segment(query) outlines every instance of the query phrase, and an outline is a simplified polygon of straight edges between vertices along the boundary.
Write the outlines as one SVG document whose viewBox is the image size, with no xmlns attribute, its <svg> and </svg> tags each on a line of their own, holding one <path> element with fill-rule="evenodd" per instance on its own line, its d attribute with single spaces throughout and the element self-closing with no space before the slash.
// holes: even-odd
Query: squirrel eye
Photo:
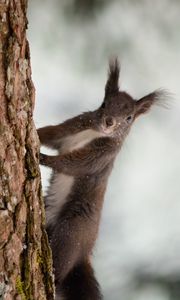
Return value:
<svg viewBox="0 0 180 300">
<path fill-rule="evenodd" d="M 113 127 L 111 126 L 115 125 L 115 120 L 111 117 L 106 117 L 105 119 L 105 123 L 107 127 Z"/>
<path fill-rule="evenodd" d="M 127 122 L 130 123 L 132 119 L 132 115 L 129 115 L 126 119 Z"/>
</svg>

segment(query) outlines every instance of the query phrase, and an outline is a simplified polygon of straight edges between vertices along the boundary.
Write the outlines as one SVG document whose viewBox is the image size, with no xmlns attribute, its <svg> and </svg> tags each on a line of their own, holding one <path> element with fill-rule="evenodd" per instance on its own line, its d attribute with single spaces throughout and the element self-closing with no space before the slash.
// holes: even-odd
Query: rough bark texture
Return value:
<svg viewBox="0 0 180 300">
<path fill-rule="evenodd" d="M 8 300 L 13 299 L 30 299 L 34 300 L 49 299 L 53 299 L 53 286 L 51 256 L 44 227 L 44 215 L 41 191 L 40 175 L 38 161 L 39 143 L 32 117 L 34 102 L 34 88 L 31 79 L 30 59 L 29 48 L 26 36 L 27 18 L 26 20 L 27 0 L 1 0 L 0 3 L 0 299 L 4 299 Z"/>
</svg>

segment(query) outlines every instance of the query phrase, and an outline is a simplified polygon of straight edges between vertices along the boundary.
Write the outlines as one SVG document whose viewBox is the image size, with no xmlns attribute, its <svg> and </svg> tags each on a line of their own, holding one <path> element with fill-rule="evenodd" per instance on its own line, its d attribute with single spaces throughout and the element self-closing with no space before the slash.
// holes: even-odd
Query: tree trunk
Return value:
<svg viewBox="0 0 180 300">
<path fill-rule="evenodd" d="M 27 299 L 38 300 L 45 299 L 52 300 L 54 294 L 52 272 L 51 254 L 48 243 L 46 233 L 44 229 L 44 213 L 41 189 L 40 173 L 38 164 L 39 142 L 33 121 L 32 116 L 34 104 L 34 87 L 31 78 L 31 73 L 29 47 L 26 37 L 27 20 L 26 16 L 27 6 L 27 0 L 0 0 L 0 299 L 9 300 L 14 299 L 23 300 Z"/>
</svg>

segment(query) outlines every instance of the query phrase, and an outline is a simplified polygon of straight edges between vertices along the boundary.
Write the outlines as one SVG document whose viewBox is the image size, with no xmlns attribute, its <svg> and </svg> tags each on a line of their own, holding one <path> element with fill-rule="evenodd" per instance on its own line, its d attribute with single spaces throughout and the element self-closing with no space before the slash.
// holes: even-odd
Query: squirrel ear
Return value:
<svg viewBox="0 0 180 300">
<path fill-rule="evenodd" d="M 159 89 L 145 96 L 136 102 L 136 117 L 140 115 L 141 114 L 148 112 L 152 105 L 156 103 L 158 103 L 162 100 L 167 99 L 168 93 L 164 90 Z"/>
<path fill-rule="evenodd" d="M 120 69 L 119 61 L 118 61 L 117 57 L 115 58 L 110 60 L 109 62 L 109 66 L 108 77 L 107 82 L 105 88 L 105 99 L 109 96 L 114 95 L 112 94 L 117 94 L 119 90 L 119 85 L 118 85 Z"/>
</svg>

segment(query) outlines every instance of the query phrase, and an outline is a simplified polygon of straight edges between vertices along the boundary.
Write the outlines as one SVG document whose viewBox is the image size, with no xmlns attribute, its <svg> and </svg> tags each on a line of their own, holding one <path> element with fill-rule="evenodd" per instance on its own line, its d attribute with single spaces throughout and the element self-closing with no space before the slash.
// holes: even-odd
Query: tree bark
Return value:
<svg viewBox="0 0 180 300">
<path fill-rule="evenodd" d="M 50 300 L 54 298 L 51 254 L 44 226 L 44 211 L 41 190 L 41 186 L 40 173 L 38 164 L 39 142 L 33 121 L 32 116 L 34 104 L 34 87 L 31 78 L 30 56 L 28 43 L 26 37 L 27 20 L 26 16 L 27 8 L 27 0 L 1 0 L 0 3 L 0 299 L 10 300 L 13 299 L 23 300 L 28 299 L 37 300 L 46 299 Z"/>
</svg>

